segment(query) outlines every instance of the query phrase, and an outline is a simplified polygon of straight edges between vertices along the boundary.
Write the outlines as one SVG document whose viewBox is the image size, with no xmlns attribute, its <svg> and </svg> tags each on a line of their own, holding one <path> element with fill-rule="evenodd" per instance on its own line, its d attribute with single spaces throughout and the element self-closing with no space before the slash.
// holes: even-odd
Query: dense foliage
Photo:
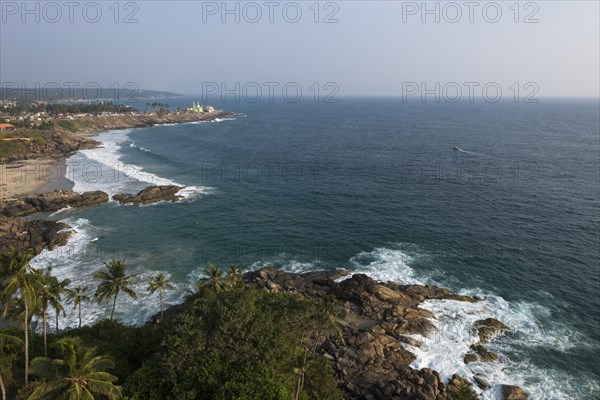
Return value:
<svg viewBox="0 0 600 400">
<path fill-rule="evenodd" d="M 270 293 L 244 284 L 238 268 L 233 265 L 224 276 L 216 265 L 210 264 L 207 270 L 208 279 L 200 282 L 195 293 L 183 304 L 164 311 L 164 317 L 142 327 L 125 326 L 115 321 L 107 320 L 63 332 L 43 330 L 43 335 L 29 332 L 33 317 L 46 321 L 47 309 L 54 309 L 57 316 L 63 311 L 63 293 L 79 309 L 86 300 L 86 288 L 68 289 L 69 281 L 60 282 L 51 275 L 51 270 L 37 270 L 30 267 L 31 252 L 14 251 L 0 259 L 0 299 L 5 313 L 2 322 L 10 325 L 0 329 L 0 388 L 4 398 L 20 400 L 44 399 L 95 400 L 118 399 L 139 400 L 250 399 L 297 400 L 342 398 L 327 360 L 315 353 L 316 347 L 326 336 L 338 333 L 336 311 L 340 307 L 329 298 L 319 302 L 288 293 Z M 108 301 L 107 308 L 114 310 L 120 290 L 135 298 L 135 293 L 128 287 L 129 281 L 123 260 L 112 260 L 97 275 L 99 286 L 95 297 L 98 302 Z M 148 290 L 162 292 L 172 287 L 167 277 L 160 274 L 149 280 Z"/>
<path fill-rule="evenodd" d="M 15 106 L 7 107 L 1 109 L 2 113 L 8 115 L 18 115 L 22 113 L 30 113 L 34 114 L 42 112 L 45 112 L 50 115 L 65 114 L 79 114 L 81 113 L 97 115 L 103 112 L 108 112 L 121 113 L 134 111 L 130 106 L 115 104 L 111 102 L 95 102 L 93 103 L 58 103 L 36 104 L 20 104 Z"/>
<path fill-rule="evenodd" d="M 321 305 L 297 296 L 283 293 L 271 294 L 264 291 L 244 286 L 233 290 L 217 292 L 209 287 L 202 288 L 180 311 L 166 317 L 165 324 L 161 327 L 162 344 L 158 350 L 125 384 L 125 392 L 132 400 L 185 399 L 291 399 L 297 388 L 299 370 L 304 369 L 304 385 L 298 391 L 299 398 L 340 399 L 341 395 L 336 386 L 332 371 L 324 359 L 313 354 L 311 344 L 318 336 L 332 333 L 331 328 L 324 324 L 326 317 L 323 313 Z M 299 363 L 298 354 L 302 355 Z"/>
</svg>

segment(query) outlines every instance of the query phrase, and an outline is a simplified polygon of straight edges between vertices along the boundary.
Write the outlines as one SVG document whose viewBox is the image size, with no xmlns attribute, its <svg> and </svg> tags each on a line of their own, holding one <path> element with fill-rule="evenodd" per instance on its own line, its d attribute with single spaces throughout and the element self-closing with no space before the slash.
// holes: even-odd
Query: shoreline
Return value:
<svg viewBox="0 0 600 400">
<path fill-rule="evenodd" d="M 3 201 L 13 200 L 23 195 L 47 193 L 56 190 L 69 190 L 73 188 L 74 183 L 66 178 L 66 157 L 56 158 L 44 157 L 34 159 L 17 161 L 0 165 L 0 202 Z"/>
<path fill-rule="evenodd" d="M 68 151 L 59 156 L 48 154 L 33 154 L 32 158 L 21 158 L 0 163 L 0 202 L 16 199 L 20 196 L 31 194 L 40 194 L 58 190 L 70 190 L 74 187 L 74 183 L 66 177 L 66 159 L 80 150 L 99 147 L 100 143 L 93 141 L 94 137 L 101 133 L 113 130 L 119 130 L 154 127 L 166 123 L 180 124 L 201 121 L 212 121 L 222 117 L 234 116 L 234 113 L 218 110 L 209 114 L 180 114 L 170 113 L 162 116 L 152 115 L 139 115 L 134 118 L 126 117 L 89 117 L 84 122 L 85 127 L 78 131 L 69 133 L 63 132 L 65 136 L 75 136 L 90 142 L 90 146 L 84 146 L 73 151 Z"/>
</svg>

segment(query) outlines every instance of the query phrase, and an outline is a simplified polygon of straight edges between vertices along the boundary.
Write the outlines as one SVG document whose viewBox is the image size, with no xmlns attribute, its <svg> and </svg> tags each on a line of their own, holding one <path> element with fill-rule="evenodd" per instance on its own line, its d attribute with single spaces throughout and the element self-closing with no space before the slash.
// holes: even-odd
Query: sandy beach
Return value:
<svg viewBox="0 0 600 400">
<path fill-rule="evenodd" d="M 66 170 L 66 163 L 64 158 L 57 159 L 51 158 L 41 158 L 32 160 L 24 160 L 16 162 L 4 164 L 0 164 L 0 200 L 3 201 L 14 198 L 19 195 L 33 193 L 43 193 L 58 189 L 69 189 L 73 186 L 72 182 L 65 178 Z"/>
</svg>

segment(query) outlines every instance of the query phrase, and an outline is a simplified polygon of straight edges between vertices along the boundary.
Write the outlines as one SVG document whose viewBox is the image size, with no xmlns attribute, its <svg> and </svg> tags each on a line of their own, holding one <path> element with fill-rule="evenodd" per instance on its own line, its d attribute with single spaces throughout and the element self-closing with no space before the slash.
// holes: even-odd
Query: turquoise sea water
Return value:
<svg viewBox="0 0 600 400">
<path fill-rule="evenodd" d="M 167 297 L 170 305 L 182 300 L 209 260 L 224 266 L 234 262 L 249 270 L 273 263 L 291 271 L 336 268 L 365 272 L 378 279 L 418 283 L 434 283 L 486 298 L 475 307 L 454 302 L 428 302 L 425 306 L 436 314 L 439 333 L 425 340 L 414 366 L 438 368 L 444 375 L 482 373 L 495 387 L 482 396 L 497 399 L 499 382 L 523 385 L 534 399 L 590 399 L 599 397 L 600 303 L 600 120 L 598 100 L 542 99 L 539 104 L 489 103 L 458 104 L 404 103 L 399 99 L 343 99 L 337 104 L 296 103 L 256 104 L 228 103 L 218 106 L 240 113 L 233 118 L 207 123 L 172 125 L 99 134 L 102 148 L 80 152 L 69 159 L 67 175 L 78 191 L 136 192 L 150 183 L 186 185 L 184 201 L 142 207 L 120 206 L 114 203 L 82 210 L 64 210 L 53 215 L 77 228 L 77 233 L 67 247 L 43 254 L 35 260 L 41 265 L 51 263 L 58 273 L 93 287 L 92 273 L 113 256 L 124 257 L 144 292 L 147 278 L 155 271 L 166 271 L 178 285 Z M 498 340 L 490 347 L 502 354 L 501 363 L 464 365 L 461 357 L 474 339 L 471 322 L 486 317 L 497 317 L 513 327 L 513 335 Z M 139 324 L 158 310 L 157 299 L 143 294 L 139 303 L 122 298 L 117 309 L 118 319 Z M 107 316 L 105 308 L 91 305 L 88 322 Z M 194 98 L 168 101 L 174 107 L 189 105 Z M 77 317 L 73 314 L 63 322 L 74 326 Z"/>
</svg>

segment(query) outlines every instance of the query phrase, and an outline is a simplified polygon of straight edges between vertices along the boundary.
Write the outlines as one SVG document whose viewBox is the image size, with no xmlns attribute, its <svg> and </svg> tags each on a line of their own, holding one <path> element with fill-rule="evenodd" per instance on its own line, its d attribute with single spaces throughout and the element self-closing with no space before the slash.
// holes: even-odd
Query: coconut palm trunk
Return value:
<svg viewBox="0 0 600 400">
<path fill-rule="evenodd" d="M 2 400 L 6 400 L 6 391 L 5 387 L 1 374 L 0 375 L 0 389 L 2 393 Z"/>
<path fill-rule="evenodd" d="M 117 293 L 116 291 L 113 302 L 113 305 L 110 318 L 111 322 L 113 319 L 113 317 L 116 306 L 116 302 L 118 295 L 119 291 L 117 289 Z"/>
<path fill-rule="evenodd" d="M 81 329 L 82 322 L 80 321 L 82 321 L 81 316 L 81 302 L 79 302 L 78 309 L 79 325 L 79 329 Z"/>
<path fill-rule="evenodd" d="M 29 318 L 29 312 L 28 303 L 26 299 L 24 299 L 24 309 L 25 313 L 24 324 L 24 328 L 25 350 L 25 357 L 24 380 L 25 386 L 28 386 L 29 361 L 29 322 L 28 324 Z"/>
<path fill-rule="evenodd" d="M 47 315 L 45 306 L 42 312 L 43 312 L 43 335 L 44 353 L 44 357 L 47 357 Z"/>
<path fill-rule="evenodd" d="M 58 336 L 59 332 L 59 312 L 57 309 L 56 314 L 56 333 Z"/>
<path fill-rule="evenodd" d="M 165 320 L 164 319 L 163 306 L 163 294 L 162 289 L 159 293 L 160 301 L 161 317 L 161 321 Z"/>
</svg>

